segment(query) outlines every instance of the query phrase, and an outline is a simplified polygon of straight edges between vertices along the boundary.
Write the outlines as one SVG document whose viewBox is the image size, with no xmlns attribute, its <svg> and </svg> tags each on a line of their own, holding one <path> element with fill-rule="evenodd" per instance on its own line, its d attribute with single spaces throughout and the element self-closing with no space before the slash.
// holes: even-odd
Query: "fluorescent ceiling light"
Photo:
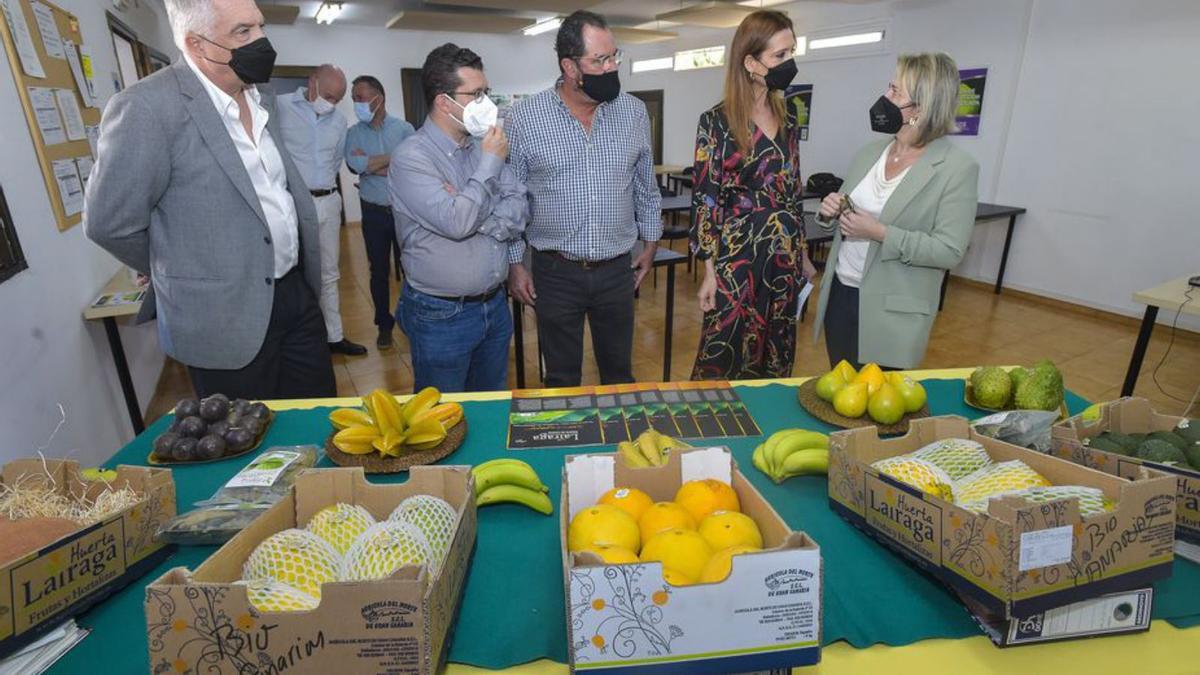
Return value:
<svg viewBox="0 0 1200 675">
<path fill-rule="evenodd" d="M 343 8 L 343 2 L 325 0 L 318 9 L 315 16 L 317 24 L 331 24 L 340 14 Z"/>
<path fill-rule="evenodd" d="M 725 49 L 723 45 L 675 52 L 674 69 L 678 71 L 724 66 L 725 62 Z"/>
<path fill-rule="evenodd" d="M 559 28 L 563 20 L 559 17 L 555 17 L 550 19 L 544 20 L 523 29 L 524 36 L 535 36 Z"/>
<path fill-rule="evenodd" d="M 795 57 L 804 56 L 807 52 L 808 45 L 806 36 L 801 35 L 796 37 L 796 44 L 794 54 Z"/>
<path fill-rule="evenodd" d="M 874 43 L 882 41 L 884 35 L 883 31 L 869 32 L 814 39 L 808 41 L 807 48 L 813 50 L 841 47 Z"/>
<path fill-rule="evenodd" d="M 659 58 L 634 61 L 632 64 L 632 72 L 636 73 L 656 70 L 669 69 L 674 68 L 674 57 L 669 56 Z"/>
</svg>

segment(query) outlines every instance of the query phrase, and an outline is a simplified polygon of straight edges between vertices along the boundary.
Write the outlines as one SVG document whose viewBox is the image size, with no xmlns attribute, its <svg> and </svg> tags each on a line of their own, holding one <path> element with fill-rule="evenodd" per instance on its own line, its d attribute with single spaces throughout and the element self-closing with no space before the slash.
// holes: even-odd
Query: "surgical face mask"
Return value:
<svg viewBox="0 0 1200 675">
<path fill-rule="evenodd" d="M 463 110 L 462 119 L 460 123 L 471 136 L 481 137 L 487 133 L 490 128 L 496 125 L 498 116 L 498 109 L 494 102 L 486 95 L 472 101 L 464 107 L 447 94 L 442 94 L 449 100 L 457 105 Z"/>
<path fill-rule="evenodd" d="M 220 62 L 205 58 L 211 62 L 229 66 L 244 84 L 255 84 L 269 82 L 276 57 L 276 53 L 268 39 L 264 36 L 245 45 L 232 49 L 223 46 L 203 36 L 198 36 L 206 41 L 230 52 L 232 58 L 227 62 Z"/>
<path fill-rule="evenodd" d="M 312 102 L 312 106 L 315 113 L 319 116 L 327 115 L 333 112 L 335 108 L 335 106 L 327 100 L 321 97 L 318 84 L 316 91 L 316 96 Z"/>
<path fill-rule="evenodd" d="M 372 103 L 377 99 L 377 97 L 367 102 L 354 102 L 354 109 L 356 117 L 360 122 L 369 123 L 374 119 L 374 112 L 371 108 Z"/>
</svg>

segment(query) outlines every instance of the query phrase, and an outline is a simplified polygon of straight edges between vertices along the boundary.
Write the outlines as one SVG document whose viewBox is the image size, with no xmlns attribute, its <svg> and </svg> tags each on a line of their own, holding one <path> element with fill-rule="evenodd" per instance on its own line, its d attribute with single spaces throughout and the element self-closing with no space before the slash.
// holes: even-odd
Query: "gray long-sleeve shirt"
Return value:
<svg viewBox="0 0 1200 675">
<path fill-rule="evenodd" d="M 400 144 L 392 154 L 388 181 L 406 280 L 419 292 L 440 296 L 460 296 L 481 294 L 493 289 L 508 277 L 507 243 L 520 237 L 529 218 L 525 189 L 501 157 L 482 152 L 479 140 L 468 136 L 460 145 L 443 131 L 430 119 L 419 130 Z"/>
</svg>

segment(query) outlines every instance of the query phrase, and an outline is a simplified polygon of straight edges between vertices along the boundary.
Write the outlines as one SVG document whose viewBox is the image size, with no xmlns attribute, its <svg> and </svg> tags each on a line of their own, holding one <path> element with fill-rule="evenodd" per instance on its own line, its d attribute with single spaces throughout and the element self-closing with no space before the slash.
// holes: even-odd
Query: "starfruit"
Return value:
<svg viewBox="0 0 1200 675">
<path fill-rule="evenodd" d="M 329 420 L 336 429 L 340 430 L 355 426 L 363 426 L 374 427 L 375 423 L 374 419 L 364 411 L 356 408 L 343 408 L 332 411 L 329 416 Z"/>
<path fill-rule="evenodd" d="M 333 438 L 333 446 L 346 453 L 359 455 L 372 453 L 375 449 L 372 443 L 381 436 L 379 430 L 373 426 L 351 426 L 337 432 Z"/>
<path fill-rule="evenodd" d="M 394 431 L 402 435 L 407 425 L 401 414 L 401 407 L 394 397 L 384 389 L 375 389 L 369 396 L 371 407 L 376 424 L 383 435 L 387 435 L 389 431 Z"/>
<path fill-rule="evenodd" d="M 426 387 L 416 394 L 403 405 L 402 411 L 404 420 L 406 424 L 410 424 L 422 413 L 438 404 L 440 400 L 440 394 L 439 390 L 433 387 Z"/>
<path fill-rule="evenodd" d="M 464 413 L 463 408 L 459 403 L 453 402 L 436 405 L 419 414 L 412 419 L 412 424 L 416 424 L 421 420 L 430 418 L 438 420 L 447 431 L 462 421 Z"/>
<path fill-rule="evenodd" d="M 390 430 L 385 435 L 377 437 L 372 443 L 373 448 L 377 450 L 383 455 L 395 457 L 399 456 L 402 452 L 405 435 L 401 432 L 394 430 Z"/>
<path fill-rule="evenodd" d="M 423 450 L 436 446 L 446 438 L 446 430 L 437 419 L 428 416 L 414 421 L 409 428 L 404 440 L 405 445 L 414 450 Z"/>
</svg>

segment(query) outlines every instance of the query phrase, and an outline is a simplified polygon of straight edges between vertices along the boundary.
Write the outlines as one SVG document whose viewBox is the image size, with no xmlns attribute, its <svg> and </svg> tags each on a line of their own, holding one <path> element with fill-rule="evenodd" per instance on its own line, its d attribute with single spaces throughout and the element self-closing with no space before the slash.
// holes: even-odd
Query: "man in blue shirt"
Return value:
<svg viewBox="0 0 1200 675">
<path fill-rule="evenodd" d="M 648 115 L 642 101 L 620 91 L 618 71 L 622 56 L 604 18 L 580 9 L 564 19 L 555 42 L 561 76 L 556 85 L 518 103 L 508 115 L 505 128 L 512 145 L 510 161 L 518 180 L 528 187 L 530 219 L 525 237 L 509 247 L 511 293 L 523 303 L 536 307 L 539 341 L 545 361 L 545 387 L 571 387 L 580 385 L 583 348 L 583 324 L 587 318 L 602 385 L 632 382 L 632 355 L 635 289 L 650 270 L 661 233 L 661 196 L 654 177 Z M 531 249 L 532 277 L 522 264 L 527 244 Z M 636 258 L 631 254 L 638 239 L 645 244 Z"/>
<path fill-rule="evenodd" d="M 394 323 L 390 298 L 391 253 L 397 241 L 389 194 L 388 177 L 391 154 L 403 140 L 414 133 L 413 125 L 387 113 L 385 92 L 382 84 L 375 77 L 364 75 L 353 80 L 352 97 L 358 122 L 348 132 L 345 148 L 345 158 L 348 168 L 359 177 L 359 194 L 362 213 L 362 232 L 370 270 L 370 290 L 375 312 L 375 322 L 378 328 L 377 346 L 380 350 L 391 349 Z"/>
<path fill-rule="evenodd" d="M 342 203 L 336 182 L 342 161 L 347 131 L 346 119 L 335 109 L 346 93 L 346 79 L 341 70 L 330 64 L 322 64 L 310 75 L 307 86 L 277 98 L 277 102 L 284 145 L 296 164 L 311 194 L 319 216 L 319 234 L 321 253 L 321 293 L 319 299 L 326 326 L 327 339 L 331 352 L 354 356 L 366 355 L 366 348 L 345 338 L 341 319 L 338 287 L 340 254 L 340 232 L 342 221 Z"/>
<path fill-rule="evenodd" d="M 445 392 L 504 390 L 507 386 L 508 345 L 512 335 L 512 318 L 507 305 L 504 283 L 508 275 L 508 246 L 522 234 L 528 214 L 525 190 L 505 163 L 509 144 L 497 121 L 497 108 L 488 95 L 488 84 L 480 57 L 470 50 L 447 43 L 429 53 L 422 70 L 422 82 L 429 114 L 423 127 L 398 147 L 391 160 L 389 181 L 402 252 L 405 279 L 397 316 L 411 344 L 415 390 L 431 385 Z"/>
</svg>

